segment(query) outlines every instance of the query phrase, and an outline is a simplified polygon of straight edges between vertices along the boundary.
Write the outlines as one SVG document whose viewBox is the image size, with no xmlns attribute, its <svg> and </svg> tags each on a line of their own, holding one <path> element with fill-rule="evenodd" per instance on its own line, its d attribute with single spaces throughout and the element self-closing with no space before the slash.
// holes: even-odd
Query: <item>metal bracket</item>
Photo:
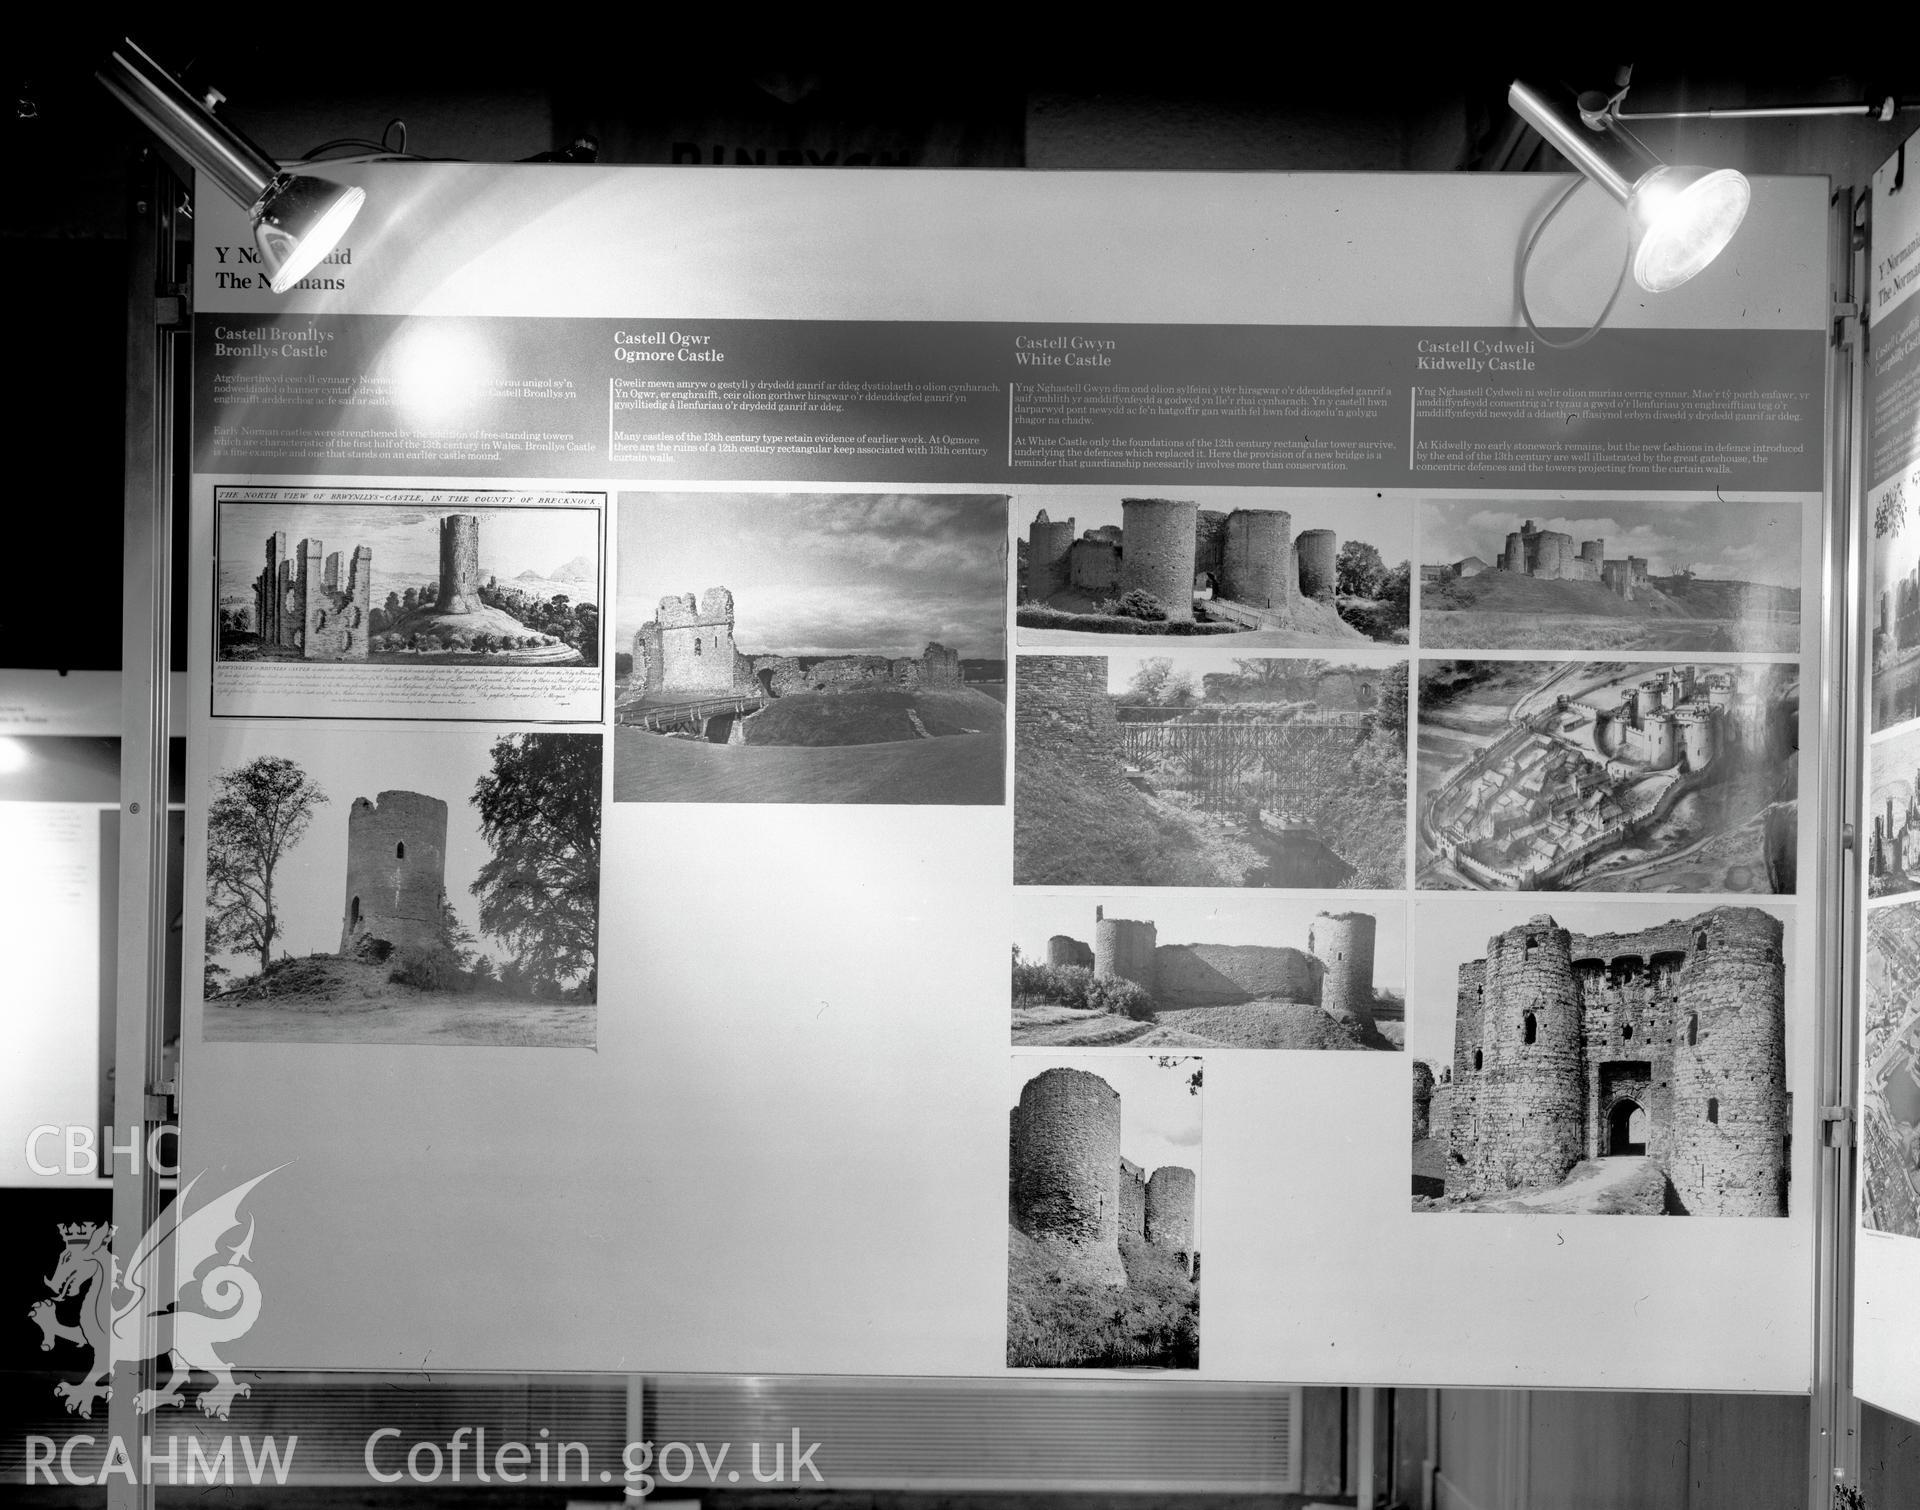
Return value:
<svg viewBox="0 0 1920 1510">
<path fill-rule="evenodd" d="M 1854 1138 L 1855 1114 L 1853 1108 L 1846 1106 L 1829 1106 L 1821 1108 L 1824 1146 L 1840 1149 L 1852 1148 Z"/>
<path fill-rule="evenodd" d="M 1850 851 L 1854 849 L 1857 841 L 1857 834 L 1855 825 L 1849 822 L 1842 825 L 1841 844 L 1843 850 Z"/>
<path fill-rule="evenodd" d="M 147 1119 L 151 1121 L 178 1122 L 178 1083 L 174 1080 L 165 1080 L 150 1086 L 145 1095 Z"/>
<path fill-rule="evenodd" d="M 156 295 L 154 308 L 156 327 L 177 329 L 190 327 L 192 320 L 190 295 L 184 285 L 170 283 Z"/>
<path fill-rule="evenodd" d="M 1835 299 L 1832 308 L 1832 340 L 1834 345 L 1843 348 L 1850 348 L 1858 342 L 1860 330 L 1860 309 L 1857 302 Z"/>
</svg>

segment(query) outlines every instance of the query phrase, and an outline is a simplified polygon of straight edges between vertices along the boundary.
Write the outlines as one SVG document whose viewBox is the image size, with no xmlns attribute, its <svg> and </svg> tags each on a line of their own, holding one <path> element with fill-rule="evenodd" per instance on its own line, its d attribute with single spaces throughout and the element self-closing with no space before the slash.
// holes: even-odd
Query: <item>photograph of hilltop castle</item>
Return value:
<svg viewBox="0 0 1920 1510">
<path fill-rule="evenodd" d="M 1864 1073 L 1860 1084 L 1861 1222 L 1869 1230 L 1920 1240 L 1920 903 L 1907 902 L 1871 910 L 1866 914 L 1867 938 L 1863 992 Z"/>
<path fill-rule="evenodd" d="M 506 695 L 537 671 L 543 684 L 579 694 L 582 716 L 598 715 L 601 573 L 601 494 L 512 495 L 437 491 L 236 488 L 220 490 L 215 509 L 218 609 L 214 712 L 311 714 L 313 697 L 354 699 L 398 668 L 435 668 L 438 674 L 413 678 L 385 710 L 359 705 L 331 710 L 361 716 L 417 716 L 422 704 L 458 715 L 428 689 L 482 672 Z M 262 707 L 246 700 L 264 691 L 308 699 L 305 703 Z M 363 672 L 360 682 L 341 682 L 341 672 Z"/>
<path fill-rule="evenodd" d="M 1407 662 L 1371 662 L 1188 654 L 1184 656 L 1021 656 L 1016 664 L 1014 881 L 1024 885 L 1345 888 L 1396 888 L 1405 882 Z"/>
<path fill-rule="evenodd" d="M 1789 1212 L 1791 1100 L 1788 1090 L 1783 918 L 1771 910 L 1739 905 L 1690 910 L 1564 899 L 1554 912 L 1529 912 L 1529 903 L 1443 903 L 1434 898 L 1418 908 L 1417 974 L 1411 1004 L 1413 1203 L 1414 1211 L 1774 1217 Z"/>
<path fill-rule="evenodd" d="M 1088 893 L 1029 890 L 1019 894 L 1012 975 L 1012 1042 L 1017 1046 L 1241 1048 L 1319 1050 L 1398 1050 L 1404 1038 L 1404 909 L 1251 893 L 1137 892 L 1096 901 Z"/>
<path fill-rule="evenodd" d="M 1080 1057 L 1018 1056 L 1013 1059 L 1009 1119 L 1009 1224 L 1007 1367 L 1197 1369 L 1199 1362 L 1201 1093 L 1204 1063 L 1199 1057 L 1130 1054 Z"/>
<path fill-rule="evenodd" d="M 1920 888 L 1920 727 L 1871 742 L 1867 754 L 1868 807 L 1871 823 L 1867 839 L 1868 893 L 1874 897 L 1900 894 Z"/>
<path fill-rule="evenodd" d="M 1872 596 L 1870 607 L 1873 706 L 1870 727 L 1874 732 L 1920 716 L 1920 524 L 1911 519 L 1910 493 L 1920 489 L 1920 467 L 1915 467 L 1909 479 L 1895 479 L 1875 506 L 1871 546 Z"/>
<path fill-rule="evenodd" d="M 1796 502 L 1637 502 L 1599 499 L 1556 515 L 1539 506 L 1452 499 L 1422 501 L 1419 507 L 1421 642 L 1428 649 L 1577 649 L 1586 651 L 1797 652 L 1800 644 L 1800 583 L 1802 572 L 1802 506 Z"/>
<path fill-rule="evenodd" d="M 346 741 L 286 724 L 221 726 L 213 738 L 204 892 L 203 1035 L 207 1040 L 549 1047 L 594 1045 L 596 1025 L 602 739 L 598 734 L 554 732 L 394 731 Z"/>
<path fill-rule="evenodd" d="M 1728 664 L 1423 660 L 1419 679 L 1417 862 L 1420 887 L 1491 890 L 1792 893 L 1796 888 L 1799 676 L 1793 664 Z"/>
<path fill-rule="evenodd" d="M 1004 802 L 1006 521 L 1005 497 L 950 494 L 703 494 L 622 494 L 619 517 L 614 798 L 618 801 L 921 804 L 978 805 Z"/>
<path fill-rule="evenodd" d="M 1017 634 L 1021 646 L 1098 648 L 1114 634 L 1225 638 L 1237 649 L 1408 642 L 1412 534 L 1410 506 L 1367 491 L 1187 488 L 1180 497 L 1121 496 L 1103 488 L 1059 487 L 1027 490 L 1015 497 Z"/>
</svg>

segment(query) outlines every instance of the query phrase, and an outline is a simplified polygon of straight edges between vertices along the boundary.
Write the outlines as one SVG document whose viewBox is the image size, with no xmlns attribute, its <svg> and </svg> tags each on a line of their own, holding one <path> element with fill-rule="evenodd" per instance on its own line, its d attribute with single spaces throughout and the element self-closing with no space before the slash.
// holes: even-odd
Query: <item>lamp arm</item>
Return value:
<svg viewBox="0 0 1920 1510">
<path fill-rule="evenodd" d="M 225 122 L 219 120 L 172 75 L 130 39 L 122 39 L 96 73 L 96 79 L 147 127 L 188 157 L 197 170 L 208 175 L 226 193 L 243 206 L 253 206 L 280 173 L 279 166 Z"/>
</svg>

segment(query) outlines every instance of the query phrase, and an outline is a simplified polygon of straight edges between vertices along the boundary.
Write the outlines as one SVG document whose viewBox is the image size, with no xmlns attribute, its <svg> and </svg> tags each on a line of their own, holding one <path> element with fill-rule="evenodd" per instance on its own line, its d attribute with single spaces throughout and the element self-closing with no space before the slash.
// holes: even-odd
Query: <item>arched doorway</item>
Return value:
<svg viewBox="0 0 1920 1510">
<path fill-rule="evenodd" d="M 1623 1099 L 1614 1105 L 1609 1115 L 1609 1156 L 1640 1156 L 1646 1153 L 1647 1131 L 1647 1113 L 1638 1103 L 1630 1099 Z"/>
</svg>

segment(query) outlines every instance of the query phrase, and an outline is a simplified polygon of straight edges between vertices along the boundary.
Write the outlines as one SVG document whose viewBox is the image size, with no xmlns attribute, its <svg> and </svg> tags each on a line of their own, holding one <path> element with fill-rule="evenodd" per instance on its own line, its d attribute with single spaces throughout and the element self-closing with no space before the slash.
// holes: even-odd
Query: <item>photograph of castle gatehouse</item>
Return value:
<svg viewBox="0 0 1920 1510">
<path fill-rule="evenodd" d="M 1413 1207 L 1414 1211 L 1771 1217 L 1788 1214 L 1791 1137 L 1783 918 L 1773 909 L 1729 905 L 1683 912 L 1637 904 L 1571 901 L 1554 912 L 1528 912 L 1529 904 L 1423 899 L 1416 924 L 1418 969 L 1408 1033 L 1412 1059 Z"/>
<path fill-rule="evenodd" d="M 927 804 L 972 805 L 1004 802 L 1006 499 L 998 494 L 622 494 L 619 507 L 614 799 L 620 801 Z"/>
<path fill-rule="evenodd" d="M 1410 503 L 1369 490 L 1216 488 L 1183 489 L 1179 496 L 1123 496 L 1110 489 L 1068 486 L 1025 490 L 1014 498 L 1018 641 L 1024 647 L 1098 647 L 1115 634 L 1230 640 L 1237 649 L 1408 643 L 1412 533 Z"/>
<path fill-rule="evenodd" d="M 210 1041 L 365 1043 L 592 1048 L 596 1035 L 602 736 L 568 732 L 388 731 L 347 741 L 304 726 L 251 722 L 215 732 L 204 869 L 203 1036 Z"/>
<path fill-rule="evenodd" d="M 1197 1369 L 1199 1362 L 1202 1059 L 1191 1055 L 1018 1055 L 1012 1061 L 1009 1149 L 1007 1364 L 1010 1368 L 1126 1368 Z"/>
<path fill-rule="evenodd" d="M 1393 657 L 1338 661 L 1299 657 L 1227 657 L 1211 651 L 1159 655 L 1022 655 L 1015 668 L 1015 882 L 1022 885 L 1375 889 L 1400 887 L 1405 881 L 1407 661 Z"/>
<path fill-rule="evenodd" d="M 1012 1042 L 1017 1046 L 1163 1047 L 1397 1051 L 1405 1041 L 1404 907 L 1382 907 L 1365 897 L 1300 899 L 1263 892 L 1139 891 L 1106 895 L 1095 892 L 1026 890 L 1017 899 L 1012 985 Z"/>
<path fill-rule="evenodd" d="M 1423 647 L 1462 650 L 1503 649 L 1698 652 L 1797 652 L 1800 645 L 1800 583 L 1803 566 L 1801 504 L 1793 501 L 1638 501 L 1610 498 L 1571 504 L 1561 501 L 1521 504 L 1471 499 L 1421 500 L 1418 510 L 1421 558 L 1418 587 Z"/>
<path fill-rule="evenodd" d="M 1796 889 L 1799 673 L 1792 663 L 1731 664 L 1429 660 L 1421 663 L 1419 683 L 1417 853 L 1419 886 L 1458 889 L 1790 894 Z"/>
</svg>

